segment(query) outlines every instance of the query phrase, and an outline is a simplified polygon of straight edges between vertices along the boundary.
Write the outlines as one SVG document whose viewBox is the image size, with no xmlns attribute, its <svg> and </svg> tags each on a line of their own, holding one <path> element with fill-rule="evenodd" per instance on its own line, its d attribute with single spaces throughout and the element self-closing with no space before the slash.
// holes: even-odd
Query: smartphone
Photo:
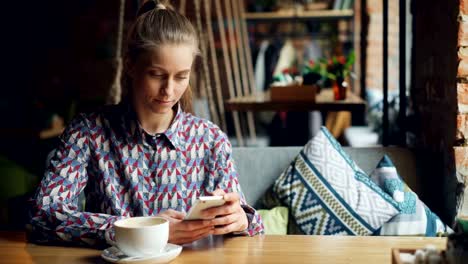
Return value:
<svg viewBox="0 0 468 264">
<path fill-rule="evenodd" d="M 185 218 L 185 220 L 200 220 L 207 219 L 200 216 L 202 210 L 213 207 L 217 207 L 223 205 L 224 205 L 225 201 L 222 196 L 202 196 L 197 198 L 187 214 Z"/>
</svg>

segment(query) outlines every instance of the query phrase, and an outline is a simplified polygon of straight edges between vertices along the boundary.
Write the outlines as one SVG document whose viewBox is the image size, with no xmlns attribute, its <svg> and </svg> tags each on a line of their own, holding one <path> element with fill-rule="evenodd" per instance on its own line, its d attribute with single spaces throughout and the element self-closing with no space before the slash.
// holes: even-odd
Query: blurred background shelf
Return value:
<svg viewBox="0 0 468 264">
<path fill-rule="evenodd" d="M 249 21 L 264 21 L 287 20 L 307 20 L 309 21 L 314 20 L 318 21 L 329 20 L 352 19 L 354 15 L 354 11 L 350 9 L 351 10 L 324 10 L 302 11 L 292 11 L 270 12 L 249 12 L 245 13 L 245 18 Z"/>
</svg>

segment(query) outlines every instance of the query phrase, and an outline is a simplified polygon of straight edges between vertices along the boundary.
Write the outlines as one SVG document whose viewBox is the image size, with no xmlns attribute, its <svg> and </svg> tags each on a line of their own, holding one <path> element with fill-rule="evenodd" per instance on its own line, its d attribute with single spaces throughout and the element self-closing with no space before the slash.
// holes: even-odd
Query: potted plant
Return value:
<svg viewBox="0 0 468 264">
<path fill-rule="evenodd" d="M 330 59 L 321 58 L 317 62 L 311 61 L 304 68 L 303 76 L 304 84 L 316 84 L 320 86 L 332 86 L 335 100 L 344 100 L 346 97 L 346 92 L 348 85 L 346 78 L 350 75 L 355 59 L 355 55 L 352 51 L 347 57 L 343 56 L 334 56 Z"/>
</svg>

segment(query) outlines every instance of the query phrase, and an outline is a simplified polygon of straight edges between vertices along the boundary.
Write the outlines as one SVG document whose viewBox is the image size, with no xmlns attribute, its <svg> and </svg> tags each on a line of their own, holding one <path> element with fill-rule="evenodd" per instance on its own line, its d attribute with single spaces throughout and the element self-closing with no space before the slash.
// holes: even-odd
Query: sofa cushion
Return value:
<svg viewBox="0 0 468 264">
<path fill-rule="evenodd" d="M 288 228 L 288 214 L 289 212 L 287 207 L 282 206 L 278 206 L 271 209 L 263 209 L 257 210 L 261 217 L 264 225 L 265 234 L 270 235 L 286 235 Z"/>
<path fill-rule="evenodd" d="M 265 193 L 274 183 L 279 176 L 304 147 L 233 147 L 233 156 L 236 169 L 238 173 L 238 178 L 244 194 L 248 203 L 258 208 L 264 208 L 259 203 Z M 416 164 L 415 153 L 411 150 L 406 148 L 396 147 L 355 148 L 349 147 L 343 147 L 344 151 L 358 164 L 360 168 L 369 175 L 374 170 L 376 165 L 385 153 L 389 155 L 397 168 L 400 175 L 409 186 L 417 193 L 419 193 L 418 184 L 418 180 L 416 172 Z M 279 204 L 266 208 L 269 209 Z"/>
<path fill-rule="evenodd" d="M 378 185 L 396 201 L 400 209 L 400 213 L 382 226 L 375 234 L 392 236 L 403 235 L 407 235 L 436 236 L 451 232 L 451 229 L 444 224 L 437 215 L 432 212 L 417 196 L 400 177 L 390 158 L 386 154 L 378 164 L 376 168 L 371 174 L 371 179 Z"/>
<path fill-rule="evenodd" d="M 275 193 L 284 205 L 288 206 L 296 223 L 305 234 L 329 235 L 368 235 L 373 233 L 392 217 L 398 214 L 398 204 L 378 186 L 353 162 L 326 128 L 322 127 L 319 133 L 310 141 L 306 145 L 293 162 L 276 181 L 273 188 Z"/>
</svg>

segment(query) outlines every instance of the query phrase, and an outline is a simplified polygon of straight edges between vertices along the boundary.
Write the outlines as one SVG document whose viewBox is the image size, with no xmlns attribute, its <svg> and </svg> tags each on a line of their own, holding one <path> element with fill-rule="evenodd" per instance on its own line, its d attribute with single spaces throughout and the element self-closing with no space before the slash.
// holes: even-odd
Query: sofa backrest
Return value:
<svg viewBox="0 0 468 264">
<path fill-rule="evenodd" d="M 303 147 L 233 147 L 233 156 L 236 168 L 239 174 L 239 180 L 243 191 L 249 204 L 255 205 L 277 178 L 288 166 L 300 151 Z M 417 193 L 419 193 L 419 181 L 416 175 L 415 157 L 412 151 L 404 148 L 394 147 L 356 148 L 348 147 L 344 147 L 344 149 L 362 170 L 369 174 L 371 173 L 385 153 L 387 154 L 393 161 L 400 175 L 411 188 Z"/>
</svg>

